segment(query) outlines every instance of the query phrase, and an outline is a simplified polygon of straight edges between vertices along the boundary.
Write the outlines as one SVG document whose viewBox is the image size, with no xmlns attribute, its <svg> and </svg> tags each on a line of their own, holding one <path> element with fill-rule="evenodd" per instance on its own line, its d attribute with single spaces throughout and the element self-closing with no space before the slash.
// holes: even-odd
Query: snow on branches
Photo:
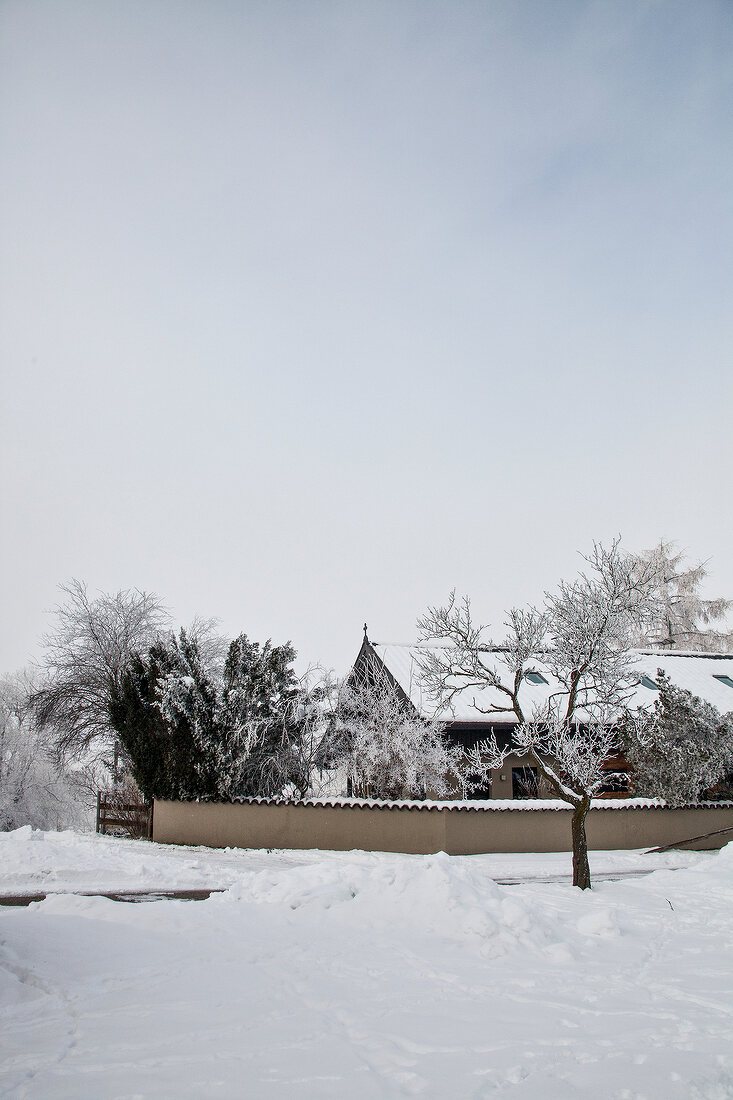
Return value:
<svg viewBox="0 0 733 1100">
<path fill-rule="evenodd" d="M 571 724 L 580 710 L 585 720 L 598 720 L 627 704 L 634 682 L 630 635 L 650 620 L 657 607 L 652 566 L 642 570 L 635 559 L 621 553 L 617 539 L 608 549 L 597 543 L 585 561 L 590 568 L 571 582 L 561 582 L 555 591 L 546 593 L 542 608 L 510 609 L 505 622 L 506 634 L 497 645 L 489 639 L 486 627 L 474 624 L 468 598 L 458 601 L 452 592 L 447 606 L 431 608 L 417 623 L 421 639 L 446 643 L 443 648 L 426 648 L 420 661 L 424 688 L 448 709 L 457 695 L 489 689 L 490 708 L 475 703 L 476 709 L 485 713 L 513 715 L 520 724 L 538 718 L 560 718 Z M 527 675 L 542 666 L 559 685 L 543 715 L 527 707 Z"/>
<path fill-rule="evenodd" d="M 39 726 L 53 731 L 59 753 L 76 758 L 86 757 L 92 745 L 103 752 L 115 740 L 109 717 L 110 698 L 133 654 L 148 649 L 167 626 L 168 615 L 160 599 L 154 594 L 136 590 L 121 590 L 114 594 L 102 593 L 92 598 L 83 582 L 75 580 L 59 587 L 67 599 L 56 610 L 55 628 L 44 637 L 44 652 L 41 667 L 46 680 L 30 699 Z"/>
<path fill-rule="evenodd" d="M 202 651 L 198 641 L 182 631 L 154 644 L 145 656 L 134 655 L 112 697 L 111 718 L 131 762 L 134 778 L 147 798 L 223 798 L 278 795 L 293 790 L 304 797 L 318 766 L 320 742 L 326 727 L 323 711 L 326 684 L 299 682 L 292 667 L 296 655 L 291 645 L 276 646 L 251 642 L 244 633 L 231 643 L 223 669 Z"/>
<path fill-rule="evenodd" d="M 90 821 L 94 776 L 90 768 L 79 765 L 70 765 L 57 754 L 53 740 L 48 731 L 37 726 L 28 710 L 28 695 L 33 686 L 21 675 L 0 681 L 0 831 L 11 830 L 26 825 L 41 829 L 57 829 L 85 825 Z"/>
<path fill-rule="evenodd" d="M 382 678 L 373 679 L 362 678 L 341 686 L 330 737 L 335 759 L 344 767 L 352 791 L 356 796 L 383 799 L 406 799 L 445 796 L 465 788 L 462 750 L 444 739 L 442 723 L 421 719 L 402 699 L 395 688 Z"/>
<path fill-rule="evenodd" d="M 673 649 L 701 650 L 711 652 L 730 652 L 733 648 L 733 632 L 713 629 L 712 624 L 724 622 L 733 602 L 725 598 L 705 599 L 700 593 L 708 574 L 705 562 L 684 568 L 684 551 L 676 551 L 674 542 L 662 539 L 653 549 L 636 558 L 640 570 L 652 568 L 655 576 L 658 601 L 657 614 L 637 634 L 635 641 L 638 646 L 658 646 Z"/>
<path fill-rule="evenodd" d="M 474 764 L 489 758 L 493 767 L 499 767 L 509 754 L 529 756 L 552 792 L 573 806 L 574 884 L 590 886 L 584 823 L 591 799 L 602 783 L 602 766 L 617 747 L 610 723 L 624 710 L 635 684 L 631 636 L 652 621 L 659 608 L 654 566 L 622 553 L 618 538 L 607 548 L 597 542 L 585 560 L 587 569 L 570 582 L 561 581 L 554 591 L 546 593 L 542 608 L 512 609 L 506 618 L 506 635 L 498 646 L 489 641 L 485 627 L 474 624 L 468 598 L 458 602 L 453 592 L 446 607 L 431 608 L 417 624 L 423 641 L 445 643 L 439 648 L 426 647 L 421 662 L 424 688 L 443 706 L 450 708 L 458 694 L 480 692 L 481 704 L 474 699 L 475 709 L 493 716 L 506 715 L 516 722 L 511 744 L 501 750 L 493 738 L 477 748 Z M 543 668 L 557 686 L 540 709 L 532 700 L 528 678 Z"/>
<path fill-rule="evenodd" d="M 467 756 L 472 770 L 501 768 L 508 757 L 529 755 L 542 776 L 545 785 L 553 795 L 576 807 L 597 794 L 608 778 L 603 766 L 608 759 L 617 754 L 619 741 L 615 727 L 605 723 L 589 723 L 581 726 L 569 724 L 559 717 L 551 716 L 545 720 L 540 719 L 522 723 L 515 728 L 511 742 L 500 748 L 494 735 L 477 743 Z"/>
<path fill-rule="evenodd" d="M 696 801 L 733 771 L 733 714 L 721 715 L 715 707 L 673 684 L 660 669 L 657 676 L 658 696 L 651 712 L 639 710 L 625 715 L 619 724 L 619 733 L 623 741 L 625 754 L 633 768 L 633 782 L 636 793 L 661 798 L 673 806 Z"/>
</svg>

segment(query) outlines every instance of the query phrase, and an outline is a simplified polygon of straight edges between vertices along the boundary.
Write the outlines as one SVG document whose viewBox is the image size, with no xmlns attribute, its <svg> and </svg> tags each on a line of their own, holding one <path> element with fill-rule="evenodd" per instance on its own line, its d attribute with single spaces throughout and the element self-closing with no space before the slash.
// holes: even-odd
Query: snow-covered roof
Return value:
<svg viewBox="0 0 733 1100">
<path fill-rule="evenodd" d="M 634 653 L 633 669 L 641 682 L 634 688 L 628 703 L 633 708 L 652 705 L 658 694 L 652 684 L 661 668 L 673 683 L 710 703 L 722 713 L 733 711 L 733 654 L 717 655 L 663 651 L 639 650 Z M 490 688 L 481 689 L 467 688 L 453 698 L 452 708 L 440 710 L 436 700 L 423 689 L 420 662 L 428 649 L 445 649 L 439 645 L 386 644 L 369 642 L 379 658 L 421 715 L 463 722 L 516 722 L 513 713 L 490 711 L 497 699 L 497 692 Z M 532 666 L 544 677 L 545 683 L 532 683 L 526 680 L 522 689 L 525 714 L 543 708 L 551 695 L 560 687 L 541 662 L 537 660 Z M 495 668 L 508 687 L 510 681 L 509 672 L 503 664 L 501 650 L 487 650 L 483 659 L 488 667 Z M 730 683 L 718 678 L 727 677 Z M 642 676 L 650 683 L 647 687 Z"/>
</svg>

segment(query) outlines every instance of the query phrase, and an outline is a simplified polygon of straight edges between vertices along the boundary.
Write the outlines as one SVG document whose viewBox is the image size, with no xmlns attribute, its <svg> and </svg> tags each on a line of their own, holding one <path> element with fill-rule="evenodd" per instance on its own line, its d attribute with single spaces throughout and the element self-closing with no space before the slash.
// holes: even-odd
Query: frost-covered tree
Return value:
<svg viewBox="0 0 733 1100">
<path fill-rule="evenodd" d="M 125 670 L 133 654 L 146 651 L 166 628 L 168 616 L 160 600 L 155 594 L 137 590 L 121 590 L 114 594 L 102 593 L 95 597 L 90 596 L 84 583 L 74 580 L 60 588 L 67 598 L 57 609 L 54 629 L 45 636 L 41 670 L 44 681 L 30 699 L 39 727 L 54 731 L 59 755 L 80 759 L 88 757 L 90 750 L 108 754 L 114 743 L 109 711 L 112 694 L 118 689 Z"/>
<path fill-rule="evenodd" d="M 332 672 L 313 665 L 298 680 L 297 693 L 291 697 L 284 715 L 289 732 L 283 743 L 284 751 L 276 753 L 269 768 L 279 768 L 281 774 L 280 787 L 284 793 L 291 793 L 301 798 L 322 796 L 336 793 L 333 785 L 338 783 L 339 769 L 335 767 L 330 747 L 329 735 L 333 725 L 334 714 L 338 704 L 340 686 Z"/>
<path fill-rule="evenodd" d="M 217 698 L 216 688 L 205 666 L 197 643 L 182 630 L 179 635 L 156 641 L 145 656 L 133 653 L 118 685 L 112 686 L 109 712 L 112 725 L 123 747 L 136 783 L 147 799 L 155 797 L 169 799 L 204 796 L 215 790 L 218 771 L 218 730 L 216 720 Z"/>
<path fill-rule="evenodd" d="M 445 739 L 441 722 L 423 720 L 405 702 L 385 679 L 362 677 L 342 685 L 333 718 L 330 740 L 333 761 L 343 768 L 351 789 L 356 796 L 378 799 L 404 799 L 423 798 L 427 794 L 439 797 L 465 788 L 466 781 L 462 750 Z"/>
<path fill-rule="evenodd" d="M 232 642 L 225 664 L 221 696 L 220 721 L 248 750 L 239 756 L 236 774 L 232 776 L 230 793 L 242 795 L 267 796 L 278 793 L 297 777 L 297 746 L 303 731 L 299 713 L 300 691 L 293 664 L 297 653 L 289 642 L 275 647 L 269 640 L 262 644 L 250 641 L 245 633 Z"/>
<path fill-rule="evenodd" d="M 658 613 L 643 631 L 638 632 L 634 641 L 640 646 L 657 646 L 667 648 L 727 652 L 733 649 L 733 633 L 714 629 L 712 624 L 724 622 L 733 601 L 724 598 L 706 599 L 701 596 L 701 589 L 708 573 L 705 563 L 684 567 L 685 553 L 677 550 L 674 542 L 661 540 L 655 547 L 637 558 L 641 570 L 645 572 L 651 567 L 655 573 L 658 602 Z"/>
<path fill-rule="evenodd" d="M 210 669 L 203 658 L 199 644 L 182 630 L 179 637 L 157 642 L 145 656 L 134 655 L 112 699 L 111 719 L 130 759 L 134 778 L 147 798 L 225 798 L 250 795 L 265 796 L 276 794 L 291 786 L 305 794 L 308 784 L 301 745 L 310 721 L 306 694 L 297 681 L 292 665 L 296 655 L 290 643 L 282 646 L 252 642 L 243 634 L 231 643 L 222 672 Z"/>
<path fill-rule="evenodd" d="M 70 765 L 57 757 L 51 730 L 38 728 L 28 708 L 28 697 L 33 686 L 25 674 L 0 680 L 0 832 L 28 825 L 42 829 L 81 827 L 89 824 L 91 816 L 93 776 L 87 768 Z"/>
<path fill-rule="evenodd" d="M 571 582 L 561 582 L 555 591 L 546 593 L 542 608 L 511 609 L 505 623 L 507 634 L 498 647 L 489 640 L 486 627 L 473 623 L 469 599 L 458 602 L 453 594 L 446 606 L 433 608 L 417 623 L 422 639 L 446 643 L 441 648 L 426 648 L 421 663 L 424 685 L 442 707 L 449 707 L 456 694 L 480 690 L 490 698 L 484 712 L 506 714 L 516 721 L 511 743 L 500 747 L 493 736 L 477 748 L 475 762 L 498 768 L 510 753 L 529 757 L 548 789 L 572 807 L 573 882 L 581 888 L 591 887 L 585 824 L 591 801 L 603 782 L 602 765 L 616 747 L 611 723 L 626 706 L 635 682 L 630 639 L 634 632 L 645 628 L 657 609 L 653 569 L 622 553 L 617 539 L 608 549 L 597 543 L 585 561 L 588 569 Z M 558 687 L 540 713 L 532 702 L 526 674 L 537 672 L 537 663 L 552 676 Z"/>
<path fill-rule="evenodd" d="M 661 798 L 671 805 L 681 805 L 697 801 L 726 777 L 733 769 L 733 714 L 722 715 L 713 705 L 674 685 L 663 671 L 659 670 L 657 678 L 659 689 L 653 708 L 625 714 L 618 726 L 626 757 L 633 769 L 633 787 L 637 794 Z"/>
</svg>

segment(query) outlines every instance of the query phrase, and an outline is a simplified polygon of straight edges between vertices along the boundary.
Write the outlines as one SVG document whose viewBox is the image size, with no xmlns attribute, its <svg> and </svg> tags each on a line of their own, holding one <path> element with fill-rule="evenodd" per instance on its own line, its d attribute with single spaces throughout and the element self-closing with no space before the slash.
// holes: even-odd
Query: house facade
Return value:
<svg viewBox="0 0 733 1100">
<path fill-rule="evenodd" d="M 489 688 L 465 688 L 454 697 L 449 707 L 444 707 L 425 690 L 421 667 L 427 649 L 444 648 L 434 643 L 405 644 L 373 642 L 369 639 L 365 628 L 364 638 L 353 668 L 352 676 L 384 677 L 413 712 L 426 719 L 437 719 L 445 723 L 445 735 L 468 750 L 493 733 L 501 747 L 509 745 L 517 719 L 513 713 L 491 710 L 496 704 L 496 692 Z M 657 678 L 662 671 L 674 684 L 713 705 L 721 713 L 733 711 L 733 656 L 665 650 L 639 650 L 634 652 L 633 664 L 636 683 L 630 690 L 628 705 L 633 709 L 653 706 L 658 689 Z M 520 799 L 537 795 L 537 776 L 524 757 L 509 755 L 500 769 L 492 771 L 490 784 L 473 792 L 472 799 Z M 543 710 L 552 695 L 563 689 L 541 662 L 535 662 L 525 678 L 526 713 Z M 609 777 L 599 795 L 608 798 L 629 797 L 626 763 L 621 756 L 607 760 L 605 767 Z M 502 661 L 502 650 L 486 649 L 481 659 L 509 683 L 509 673 Z M 577 714 L 581 723 L 585 717 L 581 711 Z"/>
</svg>

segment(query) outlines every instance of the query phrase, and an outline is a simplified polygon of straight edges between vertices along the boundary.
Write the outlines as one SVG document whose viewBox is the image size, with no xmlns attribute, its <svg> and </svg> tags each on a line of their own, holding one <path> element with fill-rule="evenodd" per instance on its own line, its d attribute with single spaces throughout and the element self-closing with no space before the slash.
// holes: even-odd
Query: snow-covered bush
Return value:
<svg viewBox="0 0 733 1100">
<path fill-rule="evenodd" d="M 657 677 L 659 692 L 651 711 L 639 710 L 624 717 L 619 727 L 626 755 L 633 769 L 633 786 L 635 794 L 662 798 L 672 806 L 698 801 L 710 789 L 716 786 L 733 768 L 733 714 L 721 715 L 715 707 L 677 686 L 660 670 Z"/>
</svg>

